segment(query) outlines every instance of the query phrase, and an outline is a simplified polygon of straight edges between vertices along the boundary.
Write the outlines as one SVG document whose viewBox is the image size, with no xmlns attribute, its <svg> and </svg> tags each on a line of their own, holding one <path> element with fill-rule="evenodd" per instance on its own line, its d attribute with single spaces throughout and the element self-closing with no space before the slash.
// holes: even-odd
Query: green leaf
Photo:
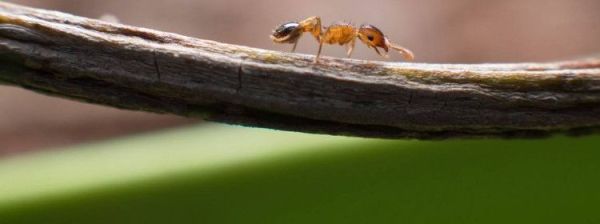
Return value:
<svg viewBox="0 0 600 224">
<path fill-rule="evenodd" d="M 560 137 L 538 140 L 490 140 L 402 141 L 378 140 L 314 135 L 226 126 L 202 126 L 55 151 L 39 153 L 0 160 L 0 223 L 332 223 L 576 223 L 600 221 L 596 206 L 600 201 L 600 137 L 572 138 Z"/>
</svg>

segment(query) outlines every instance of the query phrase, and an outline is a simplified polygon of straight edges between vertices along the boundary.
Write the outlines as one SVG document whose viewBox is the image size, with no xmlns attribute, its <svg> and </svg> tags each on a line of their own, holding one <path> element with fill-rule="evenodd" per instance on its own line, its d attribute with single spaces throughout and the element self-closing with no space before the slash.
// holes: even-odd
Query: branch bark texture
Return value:
<svg viewBox="0 0 600 224">
<path fill-rule="evenodd" d="M 316 133 L 387 138 L 435 138 L 491 136 L 544 136 L 555 132 L 586 133 L 600 128 L 600 57 L 553 63 L 494 64 L 460 65 L 404 63 L 389 63 L 324 57 L 319 64 L 313 63 L 314 56 L 270 51 L 203 40 L 163 32 L 88 19 L 58 12 L 24 7 L 0 1 L 0 81 L 49 94 L 122 108 L 197 117 L 225 123 Z"/>
</svg>

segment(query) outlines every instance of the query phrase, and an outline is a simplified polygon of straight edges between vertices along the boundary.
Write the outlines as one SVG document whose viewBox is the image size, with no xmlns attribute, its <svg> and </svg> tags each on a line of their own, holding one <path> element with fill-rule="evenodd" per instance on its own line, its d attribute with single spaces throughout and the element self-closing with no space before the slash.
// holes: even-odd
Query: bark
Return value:
<svg viewBox="0 0 600 224">
<path fill-rule="evenodd" d="M 489 136 L 496 137 L 535 137 L 560 132 L 581 134 L 595 132 L 600 126 L 600 57 L 553 63 L 488 64 L 461 65 L 406 63 L 392 63 L 324 57 L 319 64 L 313 63 L 314 56 L 271 51 L 204 40 L 136 27 L 108 23 L 57 12 L 31 8 L 0 2 L 0 82 L 19 86 L 43 93 L 121 108 L 198 117 L 208 120 L 240 125 L 315 133 L 386 138 L 433 138 Z"/>
</svg>

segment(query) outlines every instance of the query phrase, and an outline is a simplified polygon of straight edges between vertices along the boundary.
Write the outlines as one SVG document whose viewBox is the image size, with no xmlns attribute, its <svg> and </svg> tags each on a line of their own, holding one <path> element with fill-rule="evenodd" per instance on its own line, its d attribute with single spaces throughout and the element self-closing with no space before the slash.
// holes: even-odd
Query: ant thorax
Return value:
<svg viewBox="0 0 600 224">
<path fill-rule="evenodd" d="M 322 39 L 323 42 L 329 44 L 336 44 L 343 45 L 347 44 L 351 42 L 356 38 L 357 30 L 354 26 L 348 23 L 336 23 L 326 28 L 326 31 L 323 36 Z"/>
</svg>

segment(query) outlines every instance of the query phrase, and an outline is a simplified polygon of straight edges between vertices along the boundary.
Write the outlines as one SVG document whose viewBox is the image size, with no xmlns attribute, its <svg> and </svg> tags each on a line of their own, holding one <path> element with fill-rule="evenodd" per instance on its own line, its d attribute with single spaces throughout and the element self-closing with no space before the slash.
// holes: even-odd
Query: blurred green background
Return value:
<svg viewBox="0 0 600 224">
<path fill-rule="evenodd" d="M 417 141 L 389 141 L 312 135 L 268 130 L 212 125 L 206 125 L 62 150 L 6 159 L 0 163 L 0 220 L 4 223 L 508 223 L 595 223 L 600 221 L 597 207 L 600 197 L 599 137 L 572 138 L 560 137 L 543 140 L 457 140 L 433 142 Z"/>
<path fill-rule="evenodd" d="M 433 141 L 368 139 L 315 135 L 213 124 L 186 118 L 118 110 L 39 95 L 13 87 L 0 87 L 0 223 L 389 223 L 600 223 L 597 206 L 600 202 L 600 135 L 577 138 L 560 136 L 547 139 L 509 140 L 490 139 Z M 540 61 L 574 58 L 600 52 L 600 2 L 593 0 L 509 0 L 505 1 L 445 0 L 320 1 L 262 0 L 257 1 L 129 0 L 15 0 L 10 2 L 58 10 L 94 18 L 118 19 L 123 23 L 168 31 L 224 42 L 277 50 L 289 50 L 289 46 L 272 45 L 267 35 L 279 23 L 314 15 L 321 15 L 327 24 L 340 20 L 374 23 L 393 39 L 416 52 L 419 62 L 495 62 Z M 314 53 L 316 46 L 309 38 L 303 38 L 298 48 L 301 53 Z M 379 59 L 362 45 L 354 57 L 366 59 Z M 343 48 L 330 47 L 324 50 L 328 56 L 343 56 Z"/>
</svg>

